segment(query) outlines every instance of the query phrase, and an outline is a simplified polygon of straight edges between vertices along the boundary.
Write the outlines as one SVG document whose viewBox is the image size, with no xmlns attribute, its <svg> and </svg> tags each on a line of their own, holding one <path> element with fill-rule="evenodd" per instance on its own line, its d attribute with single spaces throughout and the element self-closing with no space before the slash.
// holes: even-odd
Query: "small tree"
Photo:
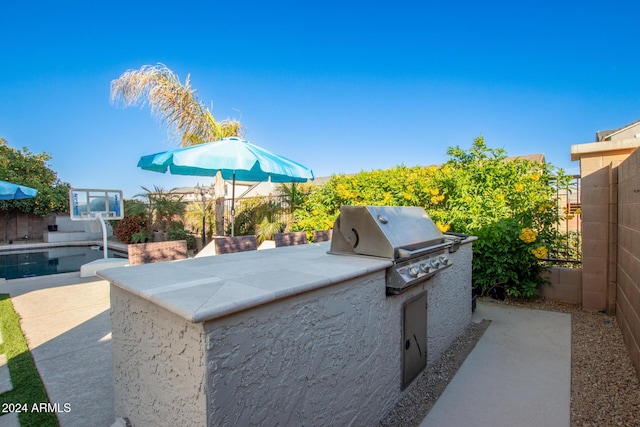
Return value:
<svg viewBox="0 0 640 427">
<path fill-rule="evenodd" d="M 267 197 L 260 196 L 243 200 L 239 203 L 236 216 L 234 222 L 234 235 L 238 236 L 245 235 L 256 235 L 259 243 L 266 240 L 273 239 L 274 235 L 285 230 L 286 223 L 282 221 L 281 208 L 279 204 L 269 200 Z M 231 224 L 229 224 L 227 232 L 231 235 Z"/>
<path fill-rule="evenodd" d="M 215 200 L 211 199 L 205 199 L 204 206 L 202 201 L 194 201 L 187 204 L 184 215 L 185 226 L 197 234 L 201 234 L 203 225 L 203 214 L 206 231 L 206 242 L 211 241 L 213 235 L 216 230 L 215 215 Z"/>
<path fill-rule="evenodd" d="M 558 205 L 555 201 L 555 186 L 558 181 L 565 182 L 569 179 L 563 171 L 547 163 L 515 159 L 508 160 L 504 150 L 488 148 L 482 137 L 477 137 L 469 150 L 453 147 L 448 150 L 450 160 L 439 169 L 440 173 L 436 174 L 434 185 L 444 197 L 442 205 L 430 212 L 434 218 L 453 231 L 475 235 L 480 238 L 474 245 L 473 275 L 475 284 L 485 293 L 491 292 L 495 287 L 503 288 L 508 295 L 529 297 L 537 295 L 537 289 L 544 281 L 539 274 L 544 267 L 541 263 L 557 240 L 556 225 L 559 219 Z"/>
<path fill-rule="evenodd" d="M 8 240 L 8 225 L 11 218 L 16 212 L 32 213 L 42 217 L 54 212 L 69 212 L 68 194 L 70 185 L 60 181 L 55 171 L 48 167 L 47 163 L 52 157 L 46 153 L 33 154 L 25 147 L 20 150 L 10 147 L 4 138 L 0 138 L 0 179 L 17 184 L 24 185 L 38 190 L 37 197 L 19 200 L 0 200 L 0 210 L 5 212 L 5 240 Z"/>
<path fill-rule="evenodd" d="M 279 185 L 277 189 L 278 195 L 282 197 L 284 204 L 288 207 L 289 213 L 293 213 L 296 209 L 302 205 L 311 191 L 311 188 L 308 184 L 292 182 L 294 183 L 284 183 Z"/>
</svg>

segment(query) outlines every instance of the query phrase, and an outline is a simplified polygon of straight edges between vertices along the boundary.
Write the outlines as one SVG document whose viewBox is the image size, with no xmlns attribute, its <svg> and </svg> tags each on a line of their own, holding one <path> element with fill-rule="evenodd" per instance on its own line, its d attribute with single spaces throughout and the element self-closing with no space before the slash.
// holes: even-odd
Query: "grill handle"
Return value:
<svg viewBox="0 0 640 427">
<path fill-rule="evenodd" d="M 398 258 L 402 259 L 414 257 L 433 252 L 451 245 L 452 244 L 448 242 L 443 243 L 413 250 L 402 248 L 398 248 Z"/>
</svg>

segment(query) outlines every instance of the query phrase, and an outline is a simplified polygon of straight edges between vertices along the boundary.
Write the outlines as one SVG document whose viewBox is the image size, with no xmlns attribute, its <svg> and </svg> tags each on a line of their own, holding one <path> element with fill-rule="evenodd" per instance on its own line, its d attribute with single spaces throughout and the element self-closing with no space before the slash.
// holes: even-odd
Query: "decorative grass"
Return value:
<svg viewBox="0 0 640 427">
<path fill-rule="evenodd" d="M 18 414 L 21 427 L 45 427 L 60 426 L 55 413 L 34 411 L 42 404 L 49 404 L 49 400 L 44 386 L 37 370 L 32 356 L 29 350 L 20 326 L 19 318 L 13 307 L 9 295 L 0 293 L 0 331 L 2 332 L 3 342 L 0 346 L 0 354 L 5 354 L 13 386 L 13 390 L 0 394 L 0 410 L 10 404 L 18 404 L 23 410 Z"/>
</svg>

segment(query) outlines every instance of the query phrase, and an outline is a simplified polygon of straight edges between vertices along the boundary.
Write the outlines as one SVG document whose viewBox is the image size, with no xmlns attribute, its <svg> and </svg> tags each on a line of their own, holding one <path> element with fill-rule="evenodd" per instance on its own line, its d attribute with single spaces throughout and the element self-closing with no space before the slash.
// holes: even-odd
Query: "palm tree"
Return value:
<svg viewBox="0 0 640 427">
<path fill-rule="evenodd" d="M 144 105 L 148 103 L 152 113 L 166 123 L 170 136 L 180 139 L 181 146 L 186 146 L 215 141 L 221 138 L 232 136 L 241 136 L 243 128 L 239 121 L 227 119 L 221 122 L 216 121 L 209 109 L 202 104 L 191 86 L 189 74 L 182 85 L 177 75 L 163 64 L 158 64 L 154 66 L 146 65 L 137 70 L 128 70 L 117 79 L 111 82 L 111 100 L 113 104 L 121 103 L 125 106 Z"/>
<path fill-rule="evenodd" d="M 137 194 L 136 197 L 141 197 L 146 199 L 147 203 L 145 204 L 149 227 L 157 227 L 159 231 L 166 232 L 172 220 L 176 217 L 182 216 L 185 211 L 185 205 L 180 195 L 156 186 L 151 190 L 143 186 L 144 193 Z"/>
<path fill-rule="evenodd" d="M 311 190 L 310 186 L 299 183 L 293 182 L 289 184 L 282 183 L 278 187 L 278 194 L 282 197 L 284 202 L 289 208 L 289 213 L 293 213 L 304 201 L 309 194 Z"/>
<path fill-rule="evenodd" d="M 185 225 L 196 233 L 201 233 L 206 232 L 202 242 L 210 241 L 213 234 L 216 230 L 215 217 L 215 200 L 204 200 L 204 210 L 202 201 L 194 201 L 187 204 L 184 216 Z M 206 231 L 203 227 L 208 227 Z"/>
</svg>

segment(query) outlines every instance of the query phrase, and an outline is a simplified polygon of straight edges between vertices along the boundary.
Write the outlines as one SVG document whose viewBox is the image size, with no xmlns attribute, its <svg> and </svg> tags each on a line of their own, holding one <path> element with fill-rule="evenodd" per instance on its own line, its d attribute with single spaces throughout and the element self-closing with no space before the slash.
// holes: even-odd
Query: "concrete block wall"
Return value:
<svg viewBox="0 0 640 427">
<path fill-rule="evenodd" d="M 610 208 L 610 202 L 615 189 L 611 180 L 611 170 L 612 162 L 619 162 L 618 156 L 599 154 L 582 158 L 580 162 L 582 177 L 582 288 L 582 307 L 588 310 L 603 310 L 607 308 L 607 301 L 610 265 L 609 261 L 611 230 L 613 226 Z"/>
<path fill-rule="evenodd" d="M 620 164 L 618 168 L 618 177 L 617 212 L 618 216 L 617 251 L 617 272 L 616 317 L 621 328 L 626 346 L 638 373 L 640 376 L 640 150 L 636 150 L 630 157 Z"/>
<path fill-rule="evenodd" d="M 553 300 L 561 301 L 573 304 L 582 304 L 582 268 L 552 267 L 542 273 L 543 278 L 549 281 L 549 284 L 540 287 L 540 296 Z"/>
<path fill-rule="evenodd" d="M 15 242 L 26 243 L 30 241 L 43 241 L 43 236 L 47 231 L 47 226 L 55 223 L 56 214 L 51 214 L 45 217 L 41 217 L 36 215 L 20 212 L 13 212 L 7 224 L 3 211 L 0 222 L 0 242 L 7 245 L 10 241 Z M 28 239 L 24 238 L 28 235 Z"/>
<path fill-rule="evenodd" d="M 582 182 L 582 290 L 581 302 L 585 310 L 608 310 L 612 315 L 615 308 L 615 273 L 616 255 L 616 231 L 617 213 L 615 203 L 617 199 L 616 166 L 629 156 L 628 152 L 598 152 L 585 155 L 580 158 Z"/>
</svg>

